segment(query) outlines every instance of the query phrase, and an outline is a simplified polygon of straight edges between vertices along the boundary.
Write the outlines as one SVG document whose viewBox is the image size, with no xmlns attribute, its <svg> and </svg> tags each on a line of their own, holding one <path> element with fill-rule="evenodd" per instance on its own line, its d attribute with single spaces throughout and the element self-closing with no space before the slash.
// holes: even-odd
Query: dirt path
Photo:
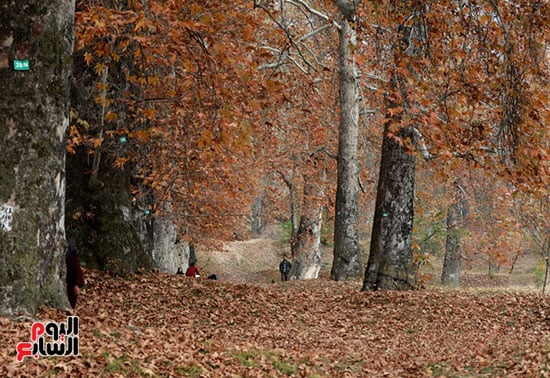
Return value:
<svg viewBox="0 0 550 378">
<path fill-rule="evenodd" d="M 203 274 L 209 274 L 214 273 L 218 276 L 220 280 L 237 283 L 253 283 L 263 285 L 271 284 L 271 280 L 278 279 L 278 265 L 284 253 L 289 253 L 289 248 L 279 241 L 267 237 L 263 237 L 258 239 L 230 242 L 222 251 L 197 251 L 198 264 Z"/>
<path fill-rule="evenodd" d="M 233 283 L 244 283 L 263 286 L 271 285 L 273 280 L 279 283 L 278 265 L 284 253 L 290 255 L 290 248 L 288 244 L 281 241 L 280 231 L 274 228 L 259 238 L 243 241 L 236 241 L 229 243 L 220 251 L 197 251 L 198 264 L 201 274 L 205 277 L 214 272 L 220 280 Z M 484 265 L 480 264 L 463 270 L 461 274 L 461 288 L 479 288 L 510 289 L 516 291 L 537 292 L 541 289 L 537 285 L 534 270 L 537 265 L 537 256 L 527 255 L 519 259 L 513 274 L 508 274 L 504 267 L 501 272 L 489 275 Z M 431 278 L 426 281 L 426 286 L 439 286 L 442 262 L 442 256 L 433 256 L 430 267 L 423 270 Z M 323 247 L 321 277 L 326 279 L 329 275 L 332 261 L 332 249 L 328 247 Z"/>
</svg>

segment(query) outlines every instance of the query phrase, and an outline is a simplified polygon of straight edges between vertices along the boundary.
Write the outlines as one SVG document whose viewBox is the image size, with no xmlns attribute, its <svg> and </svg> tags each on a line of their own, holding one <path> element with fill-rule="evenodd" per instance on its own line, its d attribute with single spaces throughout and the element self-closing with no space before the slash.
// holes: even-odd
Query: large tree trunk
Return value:
<svg viewBox="0 0 550 378">
<path fill-rule="evenodd" d="M 290 276 L 296 279 L 314 279 L 318 278 L 321 266 L 321 249 L 322 207 L 319 200 L 322 196 L 321 184 L 315 182 L 314 178 L 309 175 L 305 175 L 302 212 L 299 228 L 292 244 L 293 261 Z"/>
<path fill-rule="evenodd" d="M 446 242 L 446 247 L 441 279 L 441 283 L 444 285 L 459 287 L 459 278 L 461 266 L 461 251 L 460 244 L 461 240 L 460 235 L 460 226 L 464 211 L 465 201 L 463 194 L 457 184 L 455 191 L 456 196 L 454 201 L 449 207 L 447 213 L 447 218 L 446 223 L 447 227 Z"/>
<path fill-rule="evenodd" d="M 356 32 L 352 24 L 355 18 L 355 12 L 358 1 L 351 1 L 337 0 L 336 2 L 343 16 L 339 24 L 339 67 L 340 113 L 339 138 L 337 166 L 338 170 L 335 217 L 333 262 L 331 272 L 331 279 L 339 281 L 352 277 L 357 277 L 361 274 L 360 251 L 357 228 L 358 216 L 358 162 L 357 158 L 358 142 L 359 99 L 358 90 L 358 72 L 353 56 L 356 45 Z"/>
<path fill-rule="evenodd" d="M 407 86 L 409 81 L 402 74 L 398 67 L 407 67 L 411 74 L 415 74 L 414 62 L 424 54 L 427 43 L 427 28 L 423 17 L 425 9 L 422 2 L 417 2 L 413 5 L 416 8 L 405 24 L 400 25 L 401 38 L 393 45 L 395 68 L 392 76 L 390 92 L 386 99 L 386 106 L 388 110 L 388 120 L 385 124 L 378 187 L 369 258 L 362 290 L 375 290 L 379 289 L 400 290 L 414 288 L 416 284 L 416 270 L 413 263 L 412 248 L 412 239 L 415 167 L 415 157 L 407 146 L 412 146 L 415 135 L 414 126 L 403 124 L 403 117 L 410 107 Z"/>
<path fill-rule="evenodd" d="M 255 200 L 252 207 L 251 216 L 250 228 L 254 237 L 259 237 L 263 232 L 265 228 L 266 224 L 264 213 L 264 204 L 265 192 L 262 192 Z"/>
<path fill-rule="evenodd" d="M 399 290 L 414 287 L 416 274 L 412 261 L 412 237 L 415 161 L 415 157 L 406 150 L 405 146 L 393 137 L 388 135 L 388 126 L 386 126 L 383 140 L 381 161 L 375 211 L 368 264 L 366 269 L 363 290 L 373 290 L 382 289 Z M 407 130 L 403 129 L 400 136 L 404 138 Z"/>
<path fill-rule="evenodd" d="M 148 270 L 154 266 L 154 259 L 159 261 L 159 255 L 168 256 L 175 252 L 172 237 L 156 228 L 165 221 L 155 222 L 152 213 L 156 200 L 146 185 L 134 178 L 137 170 L 135 164 L 131 162 L 120 168 L 114 165 L 118 158 L 146 152 L 146 148 L 130 142 L 120 144 L 116 132 L 133 126 L 133 113 L 124 100 L 107 105 L 103 100 L 98 103 L 94 100 L 99 96 L 103 99 L 124 98 L 129 92 L 141 97 L 140 89 L 131 85 L 124 73 L 132 66 L 127 56 L 116 62 L 109 62 L 109 70 L 105 69 L 99 75 L 85 63 L 84 50 L 74 53 L 74 72 L 71 97 L 71 105 L 78 117 L 74 127 L 78 128 L 83 120 L 91 126 L 80 132 L 98 140 L 103 140 L 101 145 L 93 148 L 88 143 L 73 147 L 74 153 L 67 155 L 67 183 L 66 220 L 67 238 L 76 245 L 84 262 L 90 267 L 106 270 L 113 274 L 126 276 L 142 269 Z M 104 117 L 110 110 L 119 116 L 116 120 L 109 121 Z M 132 195 L 132 187 L 137 188 L 142 195 Z M 161 269 L 173 269 L 161 264 L 156 266 Z"/>
<path fill-rule="evenodd" d="M 20 2 L 4 0 L 0 5 L 0 86 L 3 92 L 0 101 L 0 225 L 0 314 L 13 314 L 21 311 L 33 314 L 41 304 L 58 307 L 69 306 L 64 285 L 65 266 L 63 257 L 65 248 L 64 209 L 65 193 L 65 134 L 69 121 L 69 80 L 71 69 L 74 29 L 74 0 L 28 0 Z M 14 70 L 14 60 L 28 60 L 29 70 Z"/>
<path fill-rule="evenodd" d="M 291 175 L 280 173 L 289 191 L 290 210 L 291 232 L 290 238 L 291 242 L 291 249 L 294 248 L 296 235 L 297 235 L 299 226 L 299 213 L 298 198 L 296 181 L 296 168 L 294 162 L 292 169 Z M 292 249 L 292 253 L 294 254 L 294 252 Z"/>
</svg>

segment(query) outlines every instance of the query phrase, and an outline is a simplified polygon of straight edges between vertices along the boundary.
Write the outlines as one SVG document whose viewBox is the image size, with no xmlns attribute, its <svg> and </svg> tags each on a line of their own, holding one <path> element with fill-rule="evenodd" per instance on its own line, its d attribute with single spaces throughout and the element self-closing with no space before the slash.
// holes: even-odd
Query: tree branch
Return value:
<svg viewBox="0 0 550 378">
<path fill-rule="evenodd" d="M 301 6 L 303 7 L 309 12 L 314 15 L 328 22 L 330 21 L 330 17 L 319 11 L 313 8 L 303 0 L 287 0 L 285 1 L 296 6 L 302 5 Z M 332 25 L 336 27 L 339 31 L 341 26 L 336 23 L 336 22 L 332 21 Z"/>
<path fill-rule="evenodd" d="M 420 132 L 416 127 L 412 127 L 413 135 L 413 141 L 416 148 L 422 155 L 426 161 L 430 161 L 432 158 L 431 154 L 429 152 L 425 142 L 424 138 Z"/>
</svg>

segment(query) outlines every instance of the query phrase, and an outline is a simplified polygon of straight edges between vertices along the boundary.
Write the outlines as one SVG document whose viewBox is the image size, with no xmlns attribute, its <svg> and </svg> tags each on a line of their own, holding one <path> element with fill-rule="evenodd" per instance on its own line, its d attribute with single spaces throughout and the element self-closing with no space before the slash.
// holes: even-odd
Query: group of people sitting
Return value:
<svg viewBox="0 0 550 378">
<path fill-rule="evenodd" d="M 185 277 L 189 277 L 200 278 L 200 274 L 198 268 L 196 267 L 194 262 L 191 262 L 185 273 Z M 183 275 L 184 273 L 181 267 L 178 267 L 176 274 L 181 275 Z M 216 274 L 212 274 L 207 277 L 207 278 L 213 280 L 217 280 L 217 278 Z"/>
<path fill-rule="evenodd" d="M 279 265 L 279 270 L 281 274 L 281 281 L 287 281 L 291 278 L 289 276 L 291 269 L 292 265 L 288 259 L 286 253 Z M 175 274 L 181 275 L 185 274 L 185 276 L 190 277 L 199 278 L 200 276 L 199 271 L 194 262 L 190 262 L 189 266 L 184 274 L 183 270 L 180 266 Z M 206 278 L 208 279 L 217 280 L 216 274 L 212 274 Z"/>
<path fill-rule="evenodd" d="M 77 298 L 80 293 L 80 289 L 84 284 L 83 272 L 80 265 L 76 249 L 73 244 L 69 243 L 65 256 L 66 260 L 66 282 L 68 298 L 71 306 L 74 310 L 76 306 Z M 291 264 L 286 255 L 285 254 L 279 266 L 282 281 L 288 281 L 291 268 Z M 198 269 L 195 265 L 195 262 L 190 262 L 185 274 L 181 267 L 178 268 L 176 274 L 190 277 L 199 278 L 200 274 Z M 218 278 L 216 274 L 210 274 L 207 278 L 211 280 L 217 280 Z"/>
</svg>

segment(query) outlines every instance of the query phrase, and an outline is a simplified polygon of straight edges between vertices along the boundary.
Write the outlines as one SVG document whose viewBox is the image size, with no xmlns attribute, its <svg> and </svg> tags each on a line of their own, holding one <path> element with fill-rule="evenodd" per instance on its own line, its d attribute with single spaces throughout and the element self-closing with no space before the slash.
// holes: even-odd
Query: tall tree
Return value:
<svg viewBox="0 0 550 378">
<path fill-rule="evenodd" d="M 464 216 L 466 201 L 463 190 L 458 179 L 454 182 L 453 199 L 447 210 L 446 227 L 446 238 L 444 262 L 442 271 L 441 282 L 443 285 L 454 286 L 459 286 L 459 280 L 461 265 L 461 239 L 460 235 L 461 231 L 460 227 Z"/>
<path fill-rule="evenodd" d="M 74 32 L 74 0 L 28 0 L 21 3 L 6 1 L 0 2 L 0 83 L 3 93 L 0 99 L 0 182 L 0 304 L 0 313 L 12 314 L 21 311 L 34 313 L 39 305 L 62 306 L 68 305 L 64 284 L 65 214 L 65 134 L 69 121 L 69 80 L 71 68 Z"/>
<path fill-rule="evenodd" d="M 359 189 L 358 148 L 359 124 L 359 73 L 354 57 L 357 47 L 357 34 L 355 28 L 356 17 L 359 0 L 334 0 L 340 12 L 340 19 L 338 23 L 339 43 L 338 56 L 340 107 L 340 115 L 337 165 L 338 175 L 335 210 L 333 263 L 331 270 L 331 279 L 339 281 L 352 277 L 357 277 L 361 274 L 360 251 L 357 227 L 358 221 L 358 199 Z"/>
<path fill-rule="evenodd" d="M 271 34 L 265 37 L 266 47 L 273 55 L 271 63 L 264 64 L 260 68 L 264 70 L 269 68 L 275 75 L 283 77 L 286 83 L 284 91 L 285 102 L 277 114 L 278 128 L 272 128 L 275 144 L 269 149 L 273 167 L 283 179 L 288 188 L 290 200 L 292 228 L 291 250 L 294 262 L 291 275 L 299 279 L 308 279 L 317 278 L 320 270 L 321 258 L 320 244 L 322 220 L 321 215 L 331 191 L 326 177 L 335 169 L 330 169 L 335 159 L 326 159 L 327 156 L 335 157 L 331 150 L 336 148 L 333 144 L 336 113 L 332 111 L 334 99 L 333 80 L 333 24 L 327 15 L 311 6 L 308 2 L 300 0 L 296 2 L 284 1 L 258 1 L 254 4 L 269 14 L 283 33 L 284 40 L 276 40 Z"/>
<path fill-rule="evenodd" d="M 385 121 L 379 177 L 369 257 L 362 290 L 393 289 L 402 289 L 413 288 L 416 283 L 416 275 L 412 253 L 412 238 L 415 167 L 415 156 L 413 152 L 414 141 L 418 138 L 418 131 L 412 110 L 415 104 L 410 102 L 409 80 L 405 75 L 413 76 L 419 74 L 417 61 L 426 53 L 428 32 L 425 20 L 425 4 L 420 1 L 413 1 L 410 5 L 405 2 L 396 6 L 409 7 L 411 13 L 399 27 L 400 39 L 393 44 L 394 60 L 390 89 L 386 97 L 387 117 Z"/>
<path fill-rule="evenodd" d="M 324 175 L 322 171 L 325 171 L 324 156 L 318 153 L 318 156 L 311 156 L 308 162 L 312 167 L 304 171 L 304 179 L 303 198 L 299 226 L 296 234 L 292 241 L 292 254 L 293 260 L 292 269 L 290 275 L 297 279 L 314 279 L 318 278 L 321 267 L 321 243 L 322 217 L 324 205 L 323 197 L 324 179 L 319 176 Z"/>
<path fill-rule="evenodd" d="M 300 23 L 282 16 L 275 22 L 283 29 L 288 40 L 284 49 L 280 49 L 281 53 L 277 62 L 270 64 L 269 67 L 280 67 L 283 63 L 290 61 L 304 72 L 314 69 L 320 65 L 324 72 L 332 69 L 331 61 L 324 58 L 331 53 L 325 52 L 315 54 L 323 44 L 319 43 L 313 46 L 305 46 L 304 42 L 330 29 L 336 28 L 338 32 L 338 63 L 336 69 L 338 73 L 339 113 L 337 166 L 337 184 L 335 206 L 333 263 L 330 277 L 335 280 L 344 280 L 350 277 L 358 277 L 361 273 L 360 251 L 358 230 L 359 182 L 358 148 L 360 103 L 361 99 L 360 76 L 357 61 L 358 52 L 362 47 L 357 44 L 358 12 L 361 0 L 339 0 L 330 2 L 337 7 L 332 12 L 335 16 L 329 16 L 323 11 L 316 9 L 307 1 L 299 0 L 297 1 L 276 1 L 274 6 L 280 14 L 289 13 L 286 4 L 292 4 L 299 10 L 298 14 L 311 15 L 314 21 L 306 17 L 306 24 L 316 26 L 298 38 L 295 31 L 300 28 Z M 256 6 L 266 9 L 268 1 L 255 1 Z M 328 2 L 319 2 L 318 5 L 329 7 Z M 334 50 L 334 42 L 331 48 L 326 50 Z M 298 59 L 302 64 L 296 64 Z"/>
</svg>

